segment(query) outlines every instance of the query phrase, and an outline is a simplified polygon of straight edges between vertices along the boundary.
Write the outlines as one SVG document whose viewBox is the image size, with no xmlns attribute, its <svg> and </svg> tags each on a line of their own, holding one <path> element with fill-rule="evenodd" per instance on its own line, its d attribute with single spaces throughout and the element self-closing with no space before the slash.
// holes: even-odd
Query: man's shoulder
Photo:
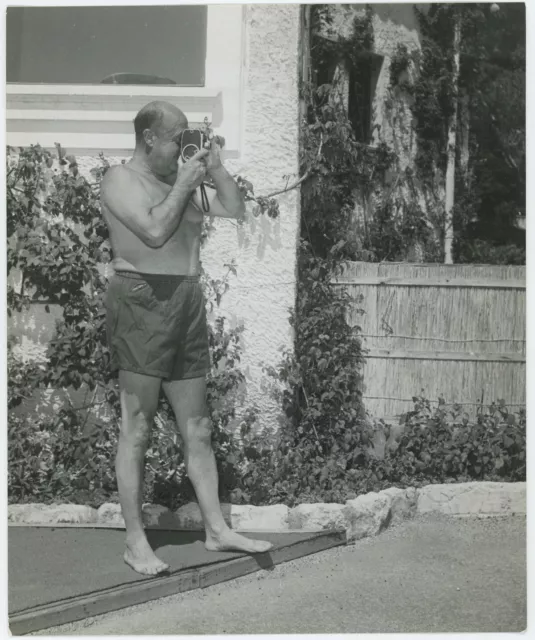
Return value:
<svg viewBox="0 0 535 640">
<path fill-rule="evenodd" d="M 110 166 L 104 175 L 103 180 L 103 184 L 113 182 L 117 180 L 136 180 L 136 174 L 128 168 L 127 164 L 121 163 L 120 164 L 112 165 Z"/>
<path fill-rule="evenodd" d="M 126 164 L 118 164 L 116 165 L 112 165 L 106 172 L 102 180 L 101 187 L 101 193 L 103 197 L 114 192 L 118 189 L 125 193 L 124 189 L 133 189 L 140 181 L 140 175 L 129 169 Z"/>
</svg>

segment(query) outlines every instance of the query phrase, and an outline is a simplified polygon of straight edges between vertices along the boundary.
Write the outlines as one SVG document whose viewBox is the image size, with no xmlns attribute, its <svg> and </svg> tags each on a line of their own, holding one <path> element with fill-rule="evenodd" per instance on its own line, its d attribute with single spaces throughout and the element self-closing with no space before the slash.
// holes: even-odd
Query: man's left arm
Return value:
<svg viewBox="0 0 535 640">
<path fill-rule="evenodd" d="M 208 215 L 219 217 L 242 219 L 245 213 L 245 204 L 243 196 L 235 181 L 222 165 L 215 169 L 209 170 L 208 172 L 213 182 L 215 189 L 205 184 L 205 190 L 210 208 Z M 196 190 L 193 199 L 196 206 L 202 210 L 202 202 L 200 196 L 200 190 Z"/>
<path fill-rule="evenodd" d="M 205 190 L 210 209 L 207 215 L 226 218 L 244 219 L 245 210 L 245 204 L 243 196 L 237 184 L 225 168 L 221 162 L 219 146 L 214 139 L 211 145 L 210 152 L 206 158 L 207 172 L 214 184 L 215 188 L 211 188 L 205 185 Z M 192 199 L 194 203 L 199 210 L 204 212 L 199 188 L 197 189 Z"/>
</svg>

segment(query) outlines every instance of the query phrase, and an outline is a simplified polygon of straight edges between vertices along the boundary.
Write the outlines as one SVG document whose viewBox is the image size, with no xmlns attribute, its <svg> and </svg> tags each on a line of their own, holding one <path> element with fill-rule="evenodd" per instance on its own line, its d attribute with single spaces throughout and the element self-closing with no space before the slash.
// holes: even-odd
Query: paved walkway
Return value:
<svg viewBox="0 0 535 640">
<path fill-rule="evenodd" d="M 526 527 L 524 518 L 513 517 L 505 519 L 468 520 L 428 519 L 412 521 L 372 539 L 364 540 L 351 547 L 339 547 L 212 587 L 162 599 L 82 622 L 44 631 L 38 635 L 188 634 L 333 633 L 397 632 L 401 633 L 432 632 L 516 632 L 526 629 Z"/>
</svg>

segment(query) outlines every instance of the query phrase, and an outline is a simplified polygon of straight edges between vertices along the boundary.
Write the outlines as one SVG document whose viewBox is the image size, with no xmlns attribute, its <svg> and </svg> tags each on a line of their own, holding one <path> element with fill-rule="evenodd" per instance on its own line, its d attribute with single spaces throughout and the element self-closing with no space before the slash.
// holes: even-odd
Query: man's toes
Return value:
<svg viewBox="0 0 535 640">
<path fill-rule="evenodd" d="M 147 575 L 155 576 L 165 572 L 169 569 L 168 565 L 163 564 L 161 565 L 151 565 L 143 567 L 140 567 L 136 570 Z"/>
<path fill-rule="evenodd" d="M 251 539 L 229 530 L 216 539 L 208 538 L 205 543 L 206 548 L 211 551 L 239 551 L 247 553 L 264 553 L 273 548 L 272 542 Z"/>
<path fill-rule="evenodd" d="M 254 552 L 259 553 L 263 553 L 268 551 L 272 549 L 273 548 L 273 544 L 269 542 L 265 541 L 255 541 L 255 542 L 252 546 Z"/>
<path fill-rule="evenodd" d="M 163 573 L 168 571 L 169 569 L 169 565 L 163 563 L 157 568 L 156 573 Z"/>
<path fill-rule="evenodd" d="M 155 562 L 148 562 L 145 560 L 138 560 L 130 555 L 128 551 L 124 555 L 125 562 L 135 571 L 143 575 L 154 576 L 169 570 L 169 565 L 157 559 Z"/>
<path fill-rule="evenodd" d="M 157 575 L 165 572 L 169 569 L 169 565 L 165 564 L 166 563 L 161 563 L 161 564 L 150 566 L 147 569 L 151 576 L 152 575 Z"/>
</svg>

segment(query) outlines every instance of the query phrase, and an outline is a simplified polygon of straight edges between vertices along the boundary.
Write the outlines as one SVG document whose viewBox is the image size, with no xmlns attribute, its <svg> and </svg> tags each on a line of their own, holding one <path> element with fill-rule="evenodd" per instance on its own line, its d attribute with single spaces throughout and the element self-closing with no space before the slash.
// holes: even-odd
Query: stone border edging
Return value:
<svg viewBox="0 0 535 640">
<path fill-rule="evenodd" d="M 291 509 L 285 505 L 259 506 L 222 504 L 225 519 L 232 528 L 239 531 L 312 531 L 345 529 L 347 543 L 375 535 L 392 526 L 421 514 L 439 514 L 453 516 L 472 516 L 487 517 L 526 514 L 526 483 L 468 482 L 470 483 L 433 484 L 418 488 L 392 488 L 362 495 L 343 504 L 335 503 L 301 504 Z M 51 505 L 35 504 L 17 504 L 8 506 L 8 523 L 30 526 L 48 526 L 64 524 L 87 527 L 92 525 L 125 528 L 119 504 L 106 502 L 98 509 L 82 505 L 66 504 Z M 160 529 L 203 530 L 201 514 L 197 503 L 188 503 L 174 512 L 164 506 L 147 504 L 142 508 L 146 527 Z"/>
</svg>

